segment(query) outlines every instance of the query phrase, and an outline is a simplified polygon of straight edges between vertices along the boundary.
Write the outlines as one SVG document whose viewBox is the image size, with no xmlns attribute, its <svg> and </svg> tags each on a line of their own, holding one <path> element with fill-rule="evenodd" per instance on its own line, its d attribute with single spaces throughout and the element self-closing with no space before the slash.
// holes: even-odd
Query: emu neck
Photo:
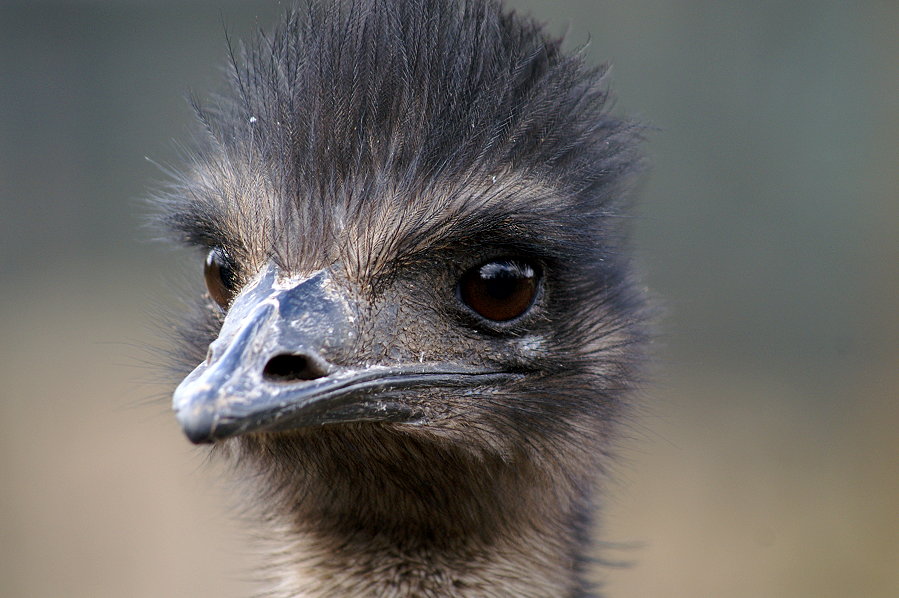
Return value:
<svg viewBox="0 0 899 598">
<path fill-rule="evenodd" d="M 284 597 L 365 596 L 422 597 L 468 596 L 588 597 L 583 578 L 589 516 L 586 497 L 577 497 L 526 461 L 477 457 L 459 450 L 399 436 L 370 434 L 365 429 L 251 440 L 243 446 L 255 455 L 257 467 L 269 467 L 267 484 L 252 485 L 280 489 L 259 497 L 265 518 L 273 524 L 275 548 L 271 575 L 277 580 L 275 595 Z"/>
</svg>

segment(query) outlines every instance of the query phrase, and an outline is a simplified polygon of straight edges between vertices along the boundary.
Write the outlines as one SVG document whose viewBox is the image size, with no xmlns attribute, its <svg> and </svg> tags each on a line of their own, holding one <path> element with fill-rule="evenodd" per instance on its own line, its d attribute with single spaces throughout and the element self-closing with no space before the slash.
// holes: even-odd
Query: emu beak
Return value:
<svg viewBox="0 0 899 598">
<path fill-rule="evenodd" d="M 187 437 L 195 443 L 206 443 L 252 432 L 288 430 L 333 423 L 384 421 L 415 423 L 423 418 L 421 411 L 399 400 L 406 390 L 433 386 L 454 387 L 488 383 L 501 374 L 448 364 L 413 364 L 406 366 L 369 366 L 356 368 L 335 365 L 328 357 L 348 354 L 357 338 L 353 308 L 324 269 L 303 280 L 279 280 L 275 266 L 269 266 L 233 300 L 218 338 L 211 344 L 207 359 L 183 380 L 173 395 L 173 409 Z"/>
</svg>

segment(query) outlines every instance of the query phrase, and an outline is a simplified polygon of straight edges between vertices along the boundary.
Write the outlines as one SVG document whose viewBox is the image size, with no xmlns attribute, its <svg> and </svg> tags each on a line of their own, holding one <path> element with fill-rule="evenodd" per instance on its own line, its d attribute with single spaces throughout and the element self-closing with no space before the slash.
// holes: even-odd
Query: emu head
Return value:
<svg viewBox="0 0 899 598">
<path fill-rule="evenodd" d="M 575 488 L 594 473 L 640 353 L 640 297 L 631 284 L 621 225 L 620 198 L 636 161 L 634 126 L 608 114 L 602 69 L 586 67 L 581 54 L 569 55 L 538 25 L 489 1 L 362 0 L 335 7 L 317 6 L 289 14 L 284 25 L 232 54 L 229 87 L 207 107 L 196 106 L 205 133 L 185 168 L 162 199 L 164 224 L 180 239 L 204 253 L 207 293 L 198 298 L 199 313 L 182 332 L 187 375 L 174 394 L 174 411 L 191 441 L 229 446 L 272 471 L 321 469 L 335 459 L 358 471 L 379 466 L 401 487 L 409 470 L 423 477 L 465 460 L 469 474 L 483 463 L 532 465 L 534 471 L 549 468 Z"/>
</svg>

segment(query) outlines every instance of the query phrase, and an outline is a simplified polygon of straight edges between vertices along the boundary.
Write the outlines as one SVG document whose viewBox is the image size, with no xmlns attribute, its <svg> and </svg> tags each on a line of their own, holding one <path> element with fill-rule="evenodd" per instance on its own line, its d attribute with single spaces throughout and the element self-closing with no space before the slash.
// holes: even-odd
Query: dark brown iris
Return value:
<svg viewBox="0 0 899 598">
<path fill-rule="evenodd" d="M 524 314 L 531 306 L 537 293 L 538 285 L 538 278 L 534 268 L 528 263 L 516 260 L 501 260 L 487 263 L 468 270 L 461 278 L 459 284 L 459 293 L 463 302 L 480 315 L 487 319 L 502 322 L 514 319 Z"/>
<path fill-rule="evenodd" d="M 237 292 L 237 278 L 234 265 L 232 261 L 224 250 L 220 248 L 212 248 L 208 254 L 204 266 L 204 275 L 208 291 L 212 299 L 223 309 L 227 309 Z"/>
</svg>

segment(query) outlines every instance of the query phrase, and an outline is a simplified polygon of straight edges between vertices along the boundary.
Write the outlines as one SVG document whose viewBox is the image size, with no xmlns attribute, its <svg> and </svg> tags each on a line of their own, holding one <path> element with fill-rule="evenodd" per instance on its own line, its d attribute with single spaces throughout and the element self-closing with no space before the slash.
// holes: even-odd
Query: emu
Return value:
<svg viewBox="0 0 899 598">
<path fill-rule="evenodd" d="M 213 451 L 233 465 L 273 546 L 266 576 L 273 596 L 448 596 L 583 597 L 596 595 L 587 574 L 596 489 L 639 374 L 645 343 L 644 298 L 634 282 L 623 221 L 631 176 L 639 163 L 639 126 L 609 113 L 603 68 L 586 66 L 582 52 L 569 53 L 543 26 L 490 0 L 351 0 L 341 3 L 315 2 L 289 11 L 278 27 L 231 51 L 228 85 L 206 105 L 194 104 L 203 129 L 171 183 L 159 194 L 160 220 L 176 240 L 198 248 L 205 257 L 205 290 L 179 330 L 176 371 L 184 377 L 173 396 L 174 413 L 191 442 L 213 444 Z"/>
</svg>

